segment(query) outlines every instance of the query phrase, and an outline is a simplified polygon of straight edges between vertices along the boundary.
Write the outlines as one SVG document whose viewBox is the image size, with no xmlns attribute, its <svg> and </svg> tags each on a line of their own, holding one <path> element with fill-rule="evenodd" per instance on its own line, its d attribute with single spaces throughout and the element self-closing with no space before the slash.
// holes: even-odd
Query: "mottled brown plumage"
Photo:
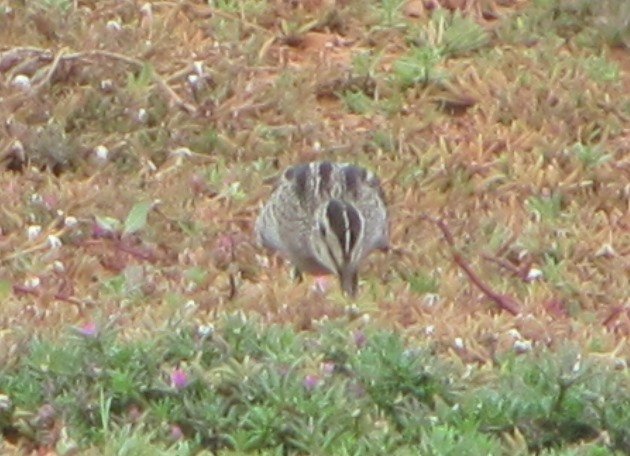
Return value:
<svg viewBox="0 0 630 456">
<path fill-rule="evenodd" d="M 316 274 L 336 274 L 339 278 L 343 291 L 352 296 L 356 294 L 358 281 L 358 270 L 363 260 L 375 249 L 386 250 L 389 245 L 389 227 L 388 214 L 379 180 L 374 174 L 361 167 L 346 163 L 313 162 L 290 167 L 284 171 L 275 190 L 260 212 L 255 228 L 258 241 L 261 245 L 280 254 L 291 261 L 299 271 Z"/>
</svg>

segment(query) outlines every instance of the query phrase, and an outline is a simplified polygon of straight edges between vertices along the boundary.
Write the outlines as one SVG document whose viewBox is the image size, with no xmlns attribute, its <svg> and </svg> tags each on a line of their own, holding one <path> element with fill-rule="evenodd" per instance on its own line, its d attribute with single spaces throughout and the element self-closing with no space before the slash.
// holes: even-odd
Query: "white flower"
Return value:
<svg viewBox="0 0 630 456">
<path fill-rule="evenodd" d="M 106 146 L 102 145 L 99 145 L 94 148 L 94 153 L 96 157 L 99 161 L 104 162 L 108 160 L 109 154 L 109 150 Z"/>
<path fill-rule="evenodd" d="M 30 196 L 31 203 L 38 205 L 42 205 L 43 203 L 43 198 L 40 194 L 36 193 L 35 193 Z"/>
<path fill-rule="evenodd" d="M 576 358 L 576 362 L 574 364 L 572 368 L 572 372 L 575 373 L 579 372 L 581 369 L 581 358 L 582 358 L 581 354 L 578 354 Z"/>
<path fill-rule="evenodd" d="M 213 325 L 209 324 L 210 325 L 200 325 L 197 330 L 198 335 L 201 337 L 205 338 L 213 335 L 215 329 Z"/>
<path fill-rule="evenodd" d="M 187 76 L 187 80 L 190 85 L 194 88 L 196 89 L 199 88 L 200 83 L 201 79 L 197 74 L 192 74 Z"/>
<path fill-rule="evenodd" d="M 106 29 L 109 31 L 116 32 L 122 30 L 122 26 L 121 26 L 120 22 L 119 22 L 115 20 L 109 20 L 106 25 Z"/>
<path fill-rule="evenodd" d="M 171 155 L 178 157 L 188 157 L 192 156 L 192 152 L 189 148 L 185 147 L 179 147 L 171 151 Z"/>
<path fill-rule="evenodd" d="M 260 267 L 265 268 L 269 268 L 270 264 L 269 257 L 256 254 L 255 256 L 256 262 Z"/>
<path fill-rule="evenodd" d="M 137 117 L 138 122 L 142 123 L 146 123 L 146 122 L 148 119 L 148 113 L 145 108 L 141 108 L 138 110 Z"/>
<path fill-rule="evenodd" d="M 42 228 L 40 225 L 32 225 L 27 228 L 27 235 L 29 240 L 31 241 L 35 239 L 41 234 Z"/>
<path fill-rule="evenodd" d="M 513 345 L 514 350 L 518 353 L 523 353 L 528 352 L 532 350 L 532 342 L 529 340 L 516 340 Z"/>
<path fill-rule="evenodd" d="M 57 249 L 61 247 L 62 246 L 62 242 L 60 238 L 58 236 L 54 235 L 48 235 L 47 239 L 49 245 L 51 249 Z"/>
<path fill-rule="evenodd" d="M 522 338 L 522 336 L 518 330 L 514 328 L 511 329 L 506 333 L 511 337 L 516 340 L 521 340 Z"/>
<path fill-rule="evenodd" d="M 596 257 L 603 257 L 601 256 L 608 258 L 615 257 L 617 254 L 616 250 L 613 247 L 610 243 L 605 243 L 599 248 L 595 254 Z"/>
<path fill-rule="evenodd" d="M 144 3 L 140 10 L 141 14 L 149 16 L 150 15 L 152 15 L 152 7 L 150 3 Z"/>
<path fill-rule="evenodd" d="M 347 315 L 354 318 L 358 317 L 361 313 L 360 309 L 355 305 L 357 304 L 353 304 L 349 306 L 346 306 L 345 310 Z"/>
<path fill-rule="evenodd" d="M 104 79 L 106 80 L 102 80 L 100 84 L 100 87 L 102 91 L 107 93 L 111 92 L 113 88 L 113 84 L 112 80 L 108 79 Z"/>
<path fill-rule="evenodd" d="M 12 85 L 17 88 L 23 91 L 27 91 L 31 89 L 31 81 L 29 77 L 23 74 L 19 74 L 14 77 L 14 78 L 12 82 Z"/>
<path fill-rule="evenodd" d="M 67 216 L 64 221 L 64 223 L 65 227 L 69 228 L 73 228 L 74 227 L 78 224 L 78 219 L 77 221 L 76 217 L 71 216 Z"/>
<path fill-rule="evenodd" d="M 32 277 L 26 280 L 25 279 L 24 285 L 27 289 L 31 289 L 31 290 L 36 288 L 40 286 L 41 280 L 37 277 Z"/>
<path fill-rule="evenodd" d="M 193 62 L 193 68 L 196 73 L 200 76 L 204 75 L 203 62 L 204 61 L 197 61 Z"/>
<path fill-rule="evenodd" d="M 434 307 L 435 305 L 439 303 L 440 299 L 440 295 L 436 293 L 427 293 L 423 296 L 422 300 L 424 306 L 428 308 Z"/>
<path fill-rule="evenodd" d="M 541 269 L 531 268 L 528 272 L 526 277 L 527 281 L 533 281 L 543 277 L 543 273 Z"/>
</svg>

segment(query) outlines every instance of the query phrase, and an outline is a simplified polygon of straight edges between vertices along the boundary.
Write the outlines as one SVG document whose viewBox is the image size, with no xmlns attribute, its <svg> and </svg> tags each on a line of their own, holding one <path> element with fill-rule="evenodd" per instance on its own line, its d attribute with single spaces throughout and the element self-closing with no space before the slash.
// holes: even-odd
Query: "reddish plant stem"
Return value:
<svg viewBox="0 0 630 456">
<path fill-rule="evenodd" d="M 509 271 L 513 275 L 522 279 L 523 279 L 520 269 L 515 266 L 511 263 L 501 258 L 497 258 L 492 256 L 488 254 L 482 254 L 482 258 L 488 261 L 492 262 Z"/>
<path fill-rule="evenodd" d="M 153 263 L 157 262 L 156 254 L 153 250 L 146 248 L 135 247 L 120 239 L 113 239 L 113 247 L 131 256 L 136 259 Z M 109 240 L 105 238 L 101 238 L 99 239 L 89 239 L 82 242 L 82 245 L 86 246 L 105 245 L 105 242 Z"/>
<path fill-rule="evenodd" d="M 431 221 L 440 229 L 446 242 L 449 245 L 454 262 L 465 272 L 470 281 L 500 308 L 507 311 L 515 316 L 520 314 L 520 305 L 513 297 L 498 293 L 491 289 L 489 285 L 482 281 L 462 255 L 456 249 L 454 238 L 444 219 L 438 219 L 428 216 L 422 217 Z"/>
<path fill-rule="evenodd" d="M 121 241 L 117 243 L 116 247 L 120 250 L 131 255 L 133 257 L 137 259 L 147 261 L 151 263 L 155 263 L 156 259 L 155 255 L 153 251 L 147 249 L 143 249 L 131 246 Z"/>
<path fill-rule="evenodd" d="M 21 285 L 13 285 L 13 293 L 16 295 L 29 295 L 39 297 L 43 296 L 41 290 L 31 288 Z M 52 298 L 56 300 L 70 303 L 75 304 L 81 304 L 81 300 L 65 292 L 53 293 Z"/>
<path fill-rule="evenodd" d="M 607 327 L 611 331 L 614 327 L 613 323 L 621 316 L 624 311 L 630 315 L 630 307 L 626 306 L 617 306 L 612 309 L 610 314 L 603 322 L 603 326 Z"/>
</svg>

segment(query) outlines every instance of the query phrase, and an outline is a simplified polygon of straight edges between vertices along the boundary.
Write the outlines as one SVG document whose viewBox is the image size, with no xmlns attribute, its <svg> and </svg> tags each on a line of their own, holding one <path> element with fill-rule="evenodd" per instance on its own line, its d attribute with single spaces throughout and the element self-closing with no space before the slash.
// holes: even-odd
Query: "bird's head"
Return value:
<svg viewBox="0 0 630 456">
<path fill-rule="evenodd" d="M 313 250 L 322 264 L 331 271 L 337 274 L 343 291 L 350 296 L 355 296 L 358 288 L 358 268 L 363 255 L 363 245 L 365 230 L 365 222 L 362 214 L 353 204 L 337 199 L 332 199 L 318 208 L 315 219 L 316 226 L 313 228 L 312 237 Z"/>
</svg>

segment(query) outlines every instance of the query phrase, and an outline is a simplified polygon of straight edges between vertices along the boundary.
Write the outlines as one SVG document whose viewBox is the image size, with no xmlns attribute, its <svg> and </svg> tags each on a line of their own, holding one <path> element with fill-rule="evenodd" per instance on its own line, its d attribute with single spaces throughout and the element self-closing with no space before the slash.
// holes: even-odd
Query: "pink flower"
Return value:
<svg viewBox="0 0 630 456">
<path fill-rule="evenodd" d="M 170 428 L 170 438 L 175 441 L 182 439 L 184 436 L 184 434 L 181 428 L 177 425 L 171 425 Z"/>
<path fill-rule="evenodd" d="M 188 374 L 182 369 L 179 368 L 174 370 L 171 374 L 171 386 L 178 390 L 181 390 L 187 387 L 189 383 Z"/>
<path fill-rule="evenodd" d="M 46 209 L 51 210 L 55 208 L 58 204 L 58 199 L 56 196 L 52 195 L 47 195 L 43 197 L 43 203 Z"/>
<path fill-rule="evenodd" d="M 361 348 L 365 345 L 367 341 L 367 337 L 365 335 L 361 330 L 357 330 L 354 334 L 354 341 L 357 348 Z"/>
<path fill-rule="evenodd" d="M 366 394 L 365 388 L 360 384 L 355 382 L 354 382 L 349 385 L 348 390 L 351 395 L 356 398 L 361 398 L 365 396 Z"/>
<path fill-rule="evenodd" d="M 329 289 L 331 285 L 331 283 L 328 277 L 323 275 L 319 276 L 315 276 L 314 283 L 312 287 L 313 290 L 321 294 L 325 294 Z"/>
<path fill-rule="evenodd" d="M 320 367 L 323 373 L 327 375 L 330 375 L 334 373 L 335 367 L 335 363 L 333 362 L 327 361 L 329 362 L 325 362 L 321 363 Z"/>
<path fill-rule="evenodd" d="M 216 241 L 216 246 L 217 250 L 227 254 L 231 254 L 236 246 L 236 241 L 233 235 L 229 234 L 225 234 L 218 237 Z"/>
<path fill-rule="evenodd" d="M 92 338 L 94 338 L 98 336 L 98 331 L 99 333 L 97 326 L 95 322 L 90 321 L 85 323 L 78 328 L 77 329 L 78 332 L 85 337 Z"/>
<path fill-rule="evenodd" d="M 132 405 L 127 409 L 128 417 L 131 422 L 135 423 L 139 421 L 142 417 L 142 413 L 138 406 L 136 405 Z"/>
<path fill-rule="evenodd" d="M 91 234 L 92 238 L 98 239 L 102 238 L 107 239 L 113 239 L 115 236 L 115 228 L 113 224 L 106 220 L 97 219 L 91 226 Z"/>
<path fill-rule="evenodd" d="M 310 375 L 306 375 L 303 381 L 303 385 L 307 391 L 311 391 L 315 389 L 321 382 L 321 380 L 319 376 L 312 374 L 308 374 Z"/>
</svg>

